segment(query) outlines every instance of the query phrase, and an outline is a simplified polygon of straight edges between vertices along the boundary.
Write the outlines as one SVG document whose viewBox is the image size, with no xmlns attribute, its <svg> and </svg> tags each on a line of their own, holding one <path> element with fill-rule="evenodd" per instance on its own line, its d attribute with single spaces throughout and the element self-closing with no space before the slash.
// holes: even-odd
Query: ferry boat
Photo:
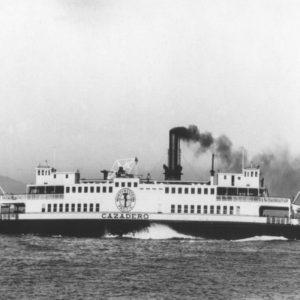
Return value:
<svg viewBox="0 0 300 300">
<path fill-rule="evenodd" d="M 192 236 L 216 239 L 238 239 L 264 235 L 271 236 L 281 236 L 291 239 L 300 239 L 300 205 L 300 192 L 293 202 L 288 198 L 269 197 L 267 190 L 264 186 L 259 167 L 245 167 L 238 173 L 214 172 L 214 155 L 212 159 L 212 167 L 207 180 L 203 181 L 181 181 L 182 171 L 180 160 L 180 137 L 177 133 L 179 128 L 170 129 L 169 140 L 168 165 L 164 165 L 165 180 L 153 180 L 149 176 L 144 179 L 135 175 L 134 170 L 138 159 L 129 159 L 117 160 L 110 171 L 103 170 L 103 179 L 81 179 L 79 171 L 69 172 L 60 172 L 47 164 L 38 166 L 35 171 L 36 180 L 34 184 L 27 185 L 26 194 L 20 195 L 9 195 L 4 193 L 0 198 L 0 233 L 9 234 L 28 234 L 79 236 L 104 236 L 109 234 L 120 236 L 145 230 L 152 224 L 163 224 L 180 233 Z"/>
</svg>

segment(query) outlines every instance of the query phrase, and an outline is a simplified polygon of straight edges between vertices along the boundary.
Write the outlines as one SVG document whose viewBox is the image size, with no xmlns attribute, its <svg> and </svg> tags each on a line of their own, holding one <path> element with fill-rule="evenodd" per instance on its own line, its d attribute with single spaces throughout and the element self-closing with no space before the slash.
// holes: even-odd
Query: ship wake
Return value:
<svg viewBox="0 0 300 300">
<path fill-rule="evenodd" d="M 193 236 L 183 234 L 179 233 L 168 226 L 166 225 L 153 223 L 150 226 L 139 231 L 133 232 L 128 233 L 121 236 L 111 235 L 109 234 L 105 235 L 105 238 L 122 238 L 131 239 L 152 240 L 159 240 L 180 239 L 200 239 Z"/>
<path fill-rule="evenodd" d="M 256 236 L 252 237 L 243 239 L 234 240 L 234 242 L 254 242 L 259 241 L 257 242 L 264 241 L 287 241 L 288 239 L 282 236 Z"/>
</svg>

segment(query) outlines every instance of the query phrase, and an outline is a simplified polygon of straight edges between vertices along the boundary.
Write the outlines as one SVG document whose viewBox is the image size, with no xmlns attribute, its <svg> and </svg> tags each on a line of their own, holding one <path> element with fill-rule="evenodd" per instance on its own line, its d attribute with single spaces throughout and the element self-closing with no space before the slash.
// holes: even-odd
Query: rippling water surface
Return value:
<svg viewBox="0 0 300 300">
<path fill-rule="evenodd" d="M 149 231 L 131 235 L 121 238 L 110 236 L 100 239 L 59 237 L 19 236 L 10 236 L 0 235 L 0 299 L 103 299 L 107 298 L 154 299 L 190 299 L 300 299 L 300 241 L 289 241 L 279 237 L 257 237 L 236 241 L 219 241 L 200 239 L 180 235 L 166 227 L 153 226 Z"/>
</svg>

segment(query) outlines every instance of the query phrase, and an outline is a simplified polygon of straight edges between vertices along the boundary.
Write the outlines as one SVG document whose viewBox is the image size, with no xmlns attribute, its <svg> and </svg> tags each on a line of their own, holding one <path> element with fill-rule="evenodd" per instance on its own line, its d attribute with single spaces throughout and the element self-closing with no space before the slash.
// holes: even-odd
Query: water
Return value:
<svg viewBox="0 0 300 300">
<path fill-rule="evenodd" d="M 163 299 L 300 299 L 300 241 L 290 241 L 280 237 L 257 237 L 236 241 L 221 241 L 198 239 L 178 234 L 166 226 L 153 225 L 149 230 L 121 238 L 110 236 L 100 239 L 58 237 L 43 237 L 26 235 L 20 236 L 10 236 L 0 235 L 0 299 Z"/>
</svg>

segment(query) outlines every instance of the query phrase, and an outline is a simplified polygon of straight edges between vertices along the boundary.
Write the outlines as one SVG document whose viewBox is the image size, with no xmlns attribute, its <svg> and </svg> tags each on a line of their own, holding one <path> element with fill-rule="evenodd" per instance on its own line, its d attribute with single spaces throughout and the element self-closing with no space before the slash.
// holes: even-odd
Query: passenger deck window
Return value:
<svg viewBox="0 0 300 300">
<path fill-rule="evenodd" d="M 48 204 L 47 209 L 48 212 L 51 212 L 51 204 Z"/>
<path fill-rule="evenodd" d="M 87 206 L 86 202 L 83 206 L 83 211 L 86 212 L 87 212 Z"/>
<path fill-rule="evenodd" d="M 121 185 L 123 187 L 125 187 L 125 182 L 122 182 Z"/>
<path fill-rule="evenodd" d="M 181 205 L 177 205 L 177 212 L 180 213 L 181 213 L 182 206 Z"/>
<path fill-rule="evenodd" d="M 188 188 L 186 188 L 184 190 L 186 195 L 187 193 L 188 195 Z"/>
<path fill-rule="evenodd" d="M 100 204 L 98 202 L 96 205 L 96 210 L 95 208 L 96 212 L 98 212 L 100 211 Z"/>
<path fill-rule="evenodd" d="M 165 193 L 169 193 L 169 187 L 166 187 L 165 189 Z"/>
<path fill-rule="evenodd" d="M 215 189 L 213 188 L 211 188 L 210 192 L 212 195 L 215 194 Z"/>
<path fill-rule="evenodd" d="M 210 206 L 210 214 L 214 214 L 214 206 Z"/>
<path fill-rule="evenodd" d="M 84 193 L 87 193 L 88 191 L 88 187 L 86 185 L 84 188 Z"/>
<path fill-rule="evenodd" d="M 70 187 L 66 187 L 66 193 L 69 193 L 70 191 Z"/>
<path fill-rule="evenodd" d="M 201 214 L 201 206 L 199 205 L 197 205 L 197 213 L 200 214 Z"/>
<path fill-rule="evenodd" d="M 234 210 L 233 206 L 230 206 L 230 215 L 233 215 L 234 211 L 233 208 Z"/>
<path fill-rule="evenodd" d="M 206 188 L 204 188 L 204 194 L 208 194 L 208 189 Z"/>
<path fill-rule="evenodd" d="M 109 193 L 112 193 L 113 191 L 113 187 L 110 186 L 109 189 Z"/>
<path fill-rule="evenodd" d="M 92 185 L 90 188 L 90 192 L 93 193 L 94 193 L 94 187 Z"/>
<path fill-rule="evenodd" d="M 71 207 L 71 211 L 74 212 L 75 212 L 75 204 L 72 204 Z"/>
<path fill-rule="evenodd" d="M 191 194 L 195 194 L 195 188 L 191 188 Z"/>
<path fill-rule="evenodd" d="M 178 194 L 182 194 L 182 188 L 178 188 Z"/>
<path fill-rule="evenodd" d="M 94 208 L 93 203 L 90 203 L 90 207 L 89 208 L 90 212 L 93 212 L 93 206 Z"/>
<path fill-rule="evenodd" d="M 115 182 L 115 187 L 119 187 L 119 182 Z"/>
<path fill-rule="evenodd" d="M 100 193 L 100 186 L 97 186 L 96 191 L 98 193 Z"/>
<path fill-rule="evenodd" d="M 201 192 L 201 188 L 198 188 L 197 191 L 198 194 L 201 194 L 202 190 Z"/>
<path fill-rule="evenodd" d="M 77 212 L 81 212 L 81 204 L 77 204 Z"/>
<path fill-rule="evenodd" d="M 184 205 L 184 213 L 188 213 L 188 205 Z"/>
<path fill-rule="evenodd" d="M 106 189 L 107 189 L 104 185 L 103 189 L 103 193 L 106 193 Z"/>
<path fill-rule="evenodd" d="M 227 214 L 227 206 L 224 206 L 223 209 L 223 214 Z"/>
<path fill-rule="evenodd" d="M 78 193 L 81 193 L 82 191 L 82 187 L 80 185 L 78 188 Z"/>
<path fill-rule="evenodd" d="M 76 187 L 72 187 L 72 193 L 76 193 Z"/>
<path fill-rule="evenodd" d="M 138 185 L 138 183 L 136 182 L 134 182 L 134 187 L 137 187 Z"/>
<path fill-rule="evenodd" d="M 193 213 L 194 213 L 194 205 L 191 205 L 190 208 L 190 212 Z"/>
<path fill-rule="evenodd" d="M 59 204 L 59 212 L 63 212 L 63 204 Z"/>
<path fill-rule="evenodd" d="M 207 214 L 207 205 L 204 205 L 204 214 Z"/>
<path fill-rule="evenodd" d="M 132 182 L 128 182 L 127 185 L 129 188 L 130 188 L 132 184 L 130 183 Z"/>
<path fill-rule="evenodd" d="M 57 204 L 54 204 L 53 207 L 53 212 L 57 212 Z"/>
<path fill-rule="evenodd" d="M 65 204 L 65 212 L 69 212 L 69 204 Z"/>
<path fill-rule="evenodd" d="M 221 210 L 220 206 L 217 206 L 217 214 L 220 214 Z"/>
<path fill-rule="evenodd" d="M 174 194 L 176 190 L 173 186 L 171 190 L 172 194 Z"/>
<path fill-rule="evenodd" d="M 171 213 L 175 213 L 175 205 L 171 205 Z"/>
</svg>

